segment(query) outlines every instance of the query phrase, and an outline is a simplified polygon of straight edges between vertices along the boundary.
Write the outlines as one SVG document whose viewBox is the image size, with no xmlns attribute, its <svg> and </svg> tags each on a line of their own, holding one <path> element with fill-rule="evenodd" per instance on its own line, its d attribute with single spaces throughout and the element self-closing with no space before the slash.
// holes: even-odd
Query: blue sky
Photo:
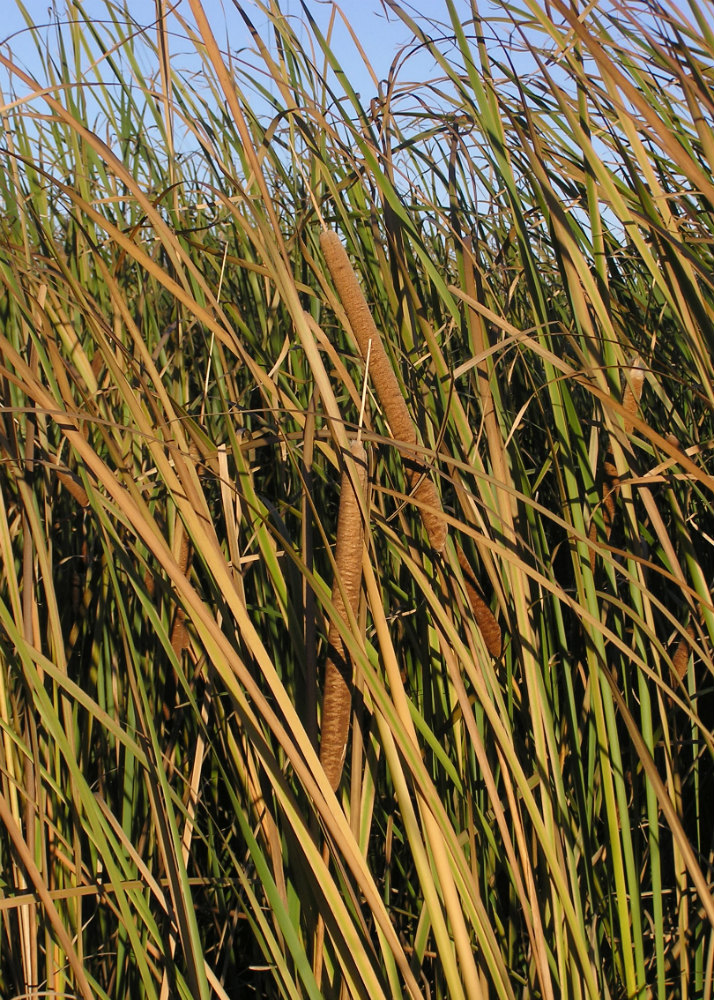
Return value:
<svg viewBox="0 0 714 1000">
<path fill-rule="evenodd" d="M 341 7 L 359 38 L 379 79 L 386 78 L 391 63 L 399 49 L 410 39 L 409 31 L 392 12 L 387 18 L 379 0 L 344 0 Z M 0 50 L 6 55 L 9 49 L 13 60 L 30 71 L 38 71 L 34 48 L 28 37 L 24 20 L 14 0 L 3 0 L 3 15 L 0 25 Z M 203 0 L 203 6 L 209 17 L 218 42 L 223 46 L 227 40 L 233 52 L 251 44 L 246 28 L 230 0 Z M 332 45 L 356 89 L 362 91 L 368 102 L 374 92 L 374 86 L 346 30 L 338 17 Z M 36 25 L 51 25 L 54 10 L 61 20 L 67 17 L 67 4 L 62 0 L 25 0 L 25 6 Z M 154 21 L 154 0 L 128 0 L 129 11 L 139 23 L 149 25 Z M 295 17 L 296 31 L 306 41 L 310 32 L 298 29 L 303 10 L 298 0 L 282 0 L 281 6 L 284 14 Z M 434 74 L 433 64 L 417 59 L 411 60 L 402 80 Z M 327 28 L 331 4 L 317 0 L 307 0 L 311 12 L 320 25 Z M 415 8 L 446 21 L 446 13 L 440 0 L 416 0 Z M 106 6 L 103 0 L 84 0 L 83 7 L 87 14 L 95 19 L 106 18 Z M 259 29 L 265 25 L 265 20 L 249 0 L 243 0 L 244 6 Z M 191 20 L 188 0 L 179 0 L 179 10 Z M 457 0 L 457 7 L 461 7 L 467 17 L 467 0 Z M 171 43 L 184 52 L 186 48 L 176 37 Z"/>
</svg>

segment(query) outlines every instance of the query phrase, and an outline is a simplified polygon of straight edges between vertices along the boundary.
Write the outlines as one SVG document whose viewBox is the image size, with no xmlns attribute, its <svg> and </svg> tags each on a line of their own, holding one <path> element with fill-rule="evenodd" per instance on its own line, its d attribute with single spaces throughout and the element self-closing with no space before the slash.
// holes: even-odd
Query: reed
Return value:
<svg viewBox="0 0 714 1000">
<path fill-rule="evenodd" d="M 389 0 L 404 46 L 381 87 L 382 65 L 357 94 L 335 5 L 292 5 L 279 1 L 225 5 L 233 59 L 201 1 L 130 3 L 65 1 L 65 9 L 0 50 L 0 656 L 0 996 L 274 997 L 436 1000 L 714 998 L 711 795 L 714 752 L 713 664 L 714 310 L 714 97 L 711 1 L 590 4 L 513 0 L 496 13 L 513 31 L 480 22 L 477 4 L 433 0 L 426 19 Z M 429 559 L 393 530 L 365 532 L 364 478 L 336 421 L 354 409 L 360 393 L 317 322 L 332 301 L 365 364 L 396 446 L 380 449 L 379 474 L 402 488 L 432 527 L 414 523 Z M 411 399 L 398 361 L 417 346 L 428 392 Z M 329 205 L 350 257 L 335 233 L 321 235 L 320 210 Z M 392 514 L 392 496 L 374 490 L 375 522 Z M 322 647 L 315 626 L 318 599 L 330 609 Z M 359 681 L 360 728 L 348 730 Z M 336 474 L 333 447 L 340 436 L 345 449 Z M 21 16 L 40 5 L 9 1 Z M 425 81 L 424 54 L 438 67 Z"/>
</svg>

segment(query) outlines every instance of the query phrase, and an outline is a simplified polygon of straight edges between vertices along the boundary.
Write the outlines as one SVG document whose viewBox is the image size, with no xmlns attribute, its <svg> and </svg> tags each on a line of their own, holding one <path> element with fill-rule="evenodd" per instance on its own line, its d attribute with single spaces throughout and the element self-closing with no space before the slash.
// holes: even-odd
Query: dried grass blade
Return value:
<svg viewBox="0 0 714 1000">
<path fill-rule="evenodd" d="M 643 389 L 644 379 L 644 364 L 641 358 L 637 354 L 628 373 L 626 386 L 623 395 L 623 404 L 626 414 L 624 424 L 626 433 L 630 433 L 633 429 L 632 418 L 636 416 Z"/>
</svg>

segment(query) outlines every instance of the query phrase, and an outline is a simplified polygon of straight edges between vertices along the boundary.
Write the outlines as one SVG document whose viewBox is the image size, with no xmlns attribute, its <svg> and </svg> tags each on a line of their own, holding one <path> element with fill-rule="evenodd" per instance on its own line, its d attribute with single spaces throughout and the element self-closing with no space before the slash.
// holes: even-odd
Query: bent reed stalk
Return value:
<svg viewBox="0 0 714 1000">
<path fill-rule="evenodd" d="M 342 473 L 335 559 L 336 569 L 332 590 L 332 602 L 339 618 L 348 623 L 347 606 L 355 617 L 357 613 L 361 583 L 362 556 L 365 524 L 360 506 L 360 495 L 365 498 L 367 485 L 367 457 L 363 444 L 358 440 L 351 446 L 351 455 L 357 469 L 357 490 L 347 466 Z M 334 620 L 329 629 L 320 738 L 320 761 L 334 791 L 338 788 L 345 760 L 349 729 L 352 695 L 351 689 L 352 675 L 351 657 L 343 638 L 340 626 Z"/>
<path fill-rule="evenodd" d="M 427 472 L 427 468 L 417 456 L 418 436 L 371 312 L 361 288 L 360 283 L 338 234 L 331 230 L 323 230 L 320 235 L 320 244 L 330 273 L 345 310 L 363 358 L 366 359 L 371 341 L 370 374 L 379 400 L 384 410 L 397 445 L 409 446 L 399 450 L 406 456 L 406 467 L 409 483 L 419 504 L 419 509 L 431 546 L 441 554 L 446 545 L 447 527 L 439 495 Z"/>
</svg>

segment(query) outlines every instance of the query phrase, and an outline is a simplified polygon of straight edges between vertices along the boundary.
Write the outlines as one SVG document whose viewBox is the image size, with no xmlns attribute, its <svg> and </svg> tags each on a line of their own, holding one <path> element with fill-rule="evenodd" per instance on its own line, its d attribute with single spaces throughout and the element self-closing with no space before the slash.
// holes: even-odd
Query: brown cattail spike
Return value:
<svg viewBox="0 0 714 1000">
<path fill-rule="evenodd" d="M 466 590 L 473 613 L 489 653 L 496 658 L 500 656 L 502 649 L 502 635 L 500 627 L 493 614 L 479 592 L 477 583 L 470 565 L 461 548 L 457 546 L 457 554 L 459 563 L 463 573 Z"/>
<path fill-rule="evenodd" d="M 426 473 L 426 467 L 417 457 L 418 440 L 416 430 L 373 318 L 345 249 L 337 233 L 333 231 L 322 231 L 320 243 L 329 270 L 346 313 L 363 358 L 367 357 L 371 341 L 370 377 L 387 418 L 395 441 L 409 446 L 402 451 L 410 457 L 407 471 L 410 485 L 420 506 L 420 513 L 432 547 L 442 553 L 446 542 L 447 526 L 438 492 Z"/>
<path fill-rule="evenodd" d="M 335 558 L 336 572 L 332 590 L 332 601 L 338 616 L 346 625 L 348 618 L 346 607 L 356 616 L 359 602 L 364 534 L 364 523 L 359 496 L 366 497 L 367 475 L 366 451 L 360 441 L 351 447 L 351 455 L 357 467 L 357 491 L 347 468 L 342 475 Z M 339 785 L 346 753 L 351 711 L 352 664 L 350 655 L 337 624 L 333 622 L 329 630 L 320 737 L 320 761 L 334 791 Z"/>
<path fill-rule="evenodd" d="M 644 363 L 638 354 L 636 355 L 629 370 L 622 400 L 625 412 L 624 427 L 627 434 L 633 430 L 632 418 L 636 416 L 644 382 Z M 605 540 L 609 541 L 615 517 L 615 501 L 620 490 L 620 481 L 615 464 L 612 459 L 612 453 L 610 449 L 603 463 L 604 479 L 602 493 L 603 518 L 605 530 Z M 593 520 L 589 533 L 589 540 L 594 544 L 597 537 L 596 525 Z M 594 569 L 595 551 L 593 547 L 590 554 L 590 566 Z"/>
<path fill-rule="evenodd" d="M 681 636 L 674 654 L 672 658 L 672 668 L 675 675 L 679 681 L 683 680 L 687 672 L 689 660 L 696 637 L 696 633 L 693 624 L 690 623 L 685 630 L 685 634 Z"/>
</svg>

